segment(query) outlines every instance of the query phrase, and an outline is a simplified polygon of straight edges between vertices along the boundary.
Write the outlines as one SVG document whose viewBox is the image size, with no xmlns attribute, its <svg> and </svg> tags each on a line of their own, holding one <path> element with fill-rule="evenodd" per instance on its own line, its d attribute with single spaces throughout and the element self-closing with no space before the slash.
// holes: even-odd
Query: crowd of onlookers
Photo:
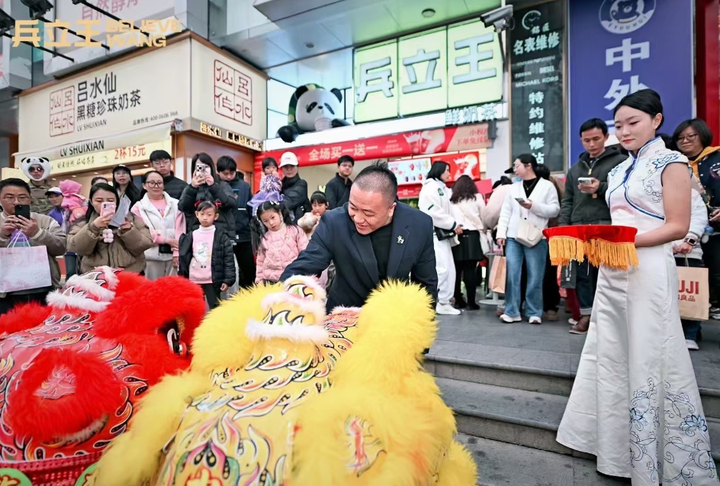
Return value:
<svg viewBox="0 0 720 486">
<path fill-rule="evenodd" d="M 300 177 L 297 156 L 287 151 L 279 160 L 264 158 L 259 190 L 255 195 L 231 157 L 220 157 L 216 162 L 204 152 L 193 156 L 189 184 L 172 174 L 173 161 L 167 152 L 160 150 L 150 154 L 151 170 L 143 174 L 141 188 L 134 184 L 131 169 L 121 164 L 112 169 L 112 180 L 95 177 L 86 199 L 81 193 L 83 188 L 74 180 L 64 180 L 55 188 L 43 180 L 6 179 L 0 183 L 0 247 L 6 247 L 21 232 L 29 245 L 47 247 L 55 286 L 61 279 L 56 257 L 64 256 L 67 277 L 105 265 L 142 273 L 151 280 L 177 273 L 201 285 L 212 308 L 225 294 L 258 282 L 275 282 L 307 246 L 324 213 L 349 203 L 355 161 L 347 155 L 337 160 L 338 172 L 323 190 L 308 194 L 307 182 Z M 505 301 L 497 313 L 506 324 L 520 321 L 523 313 L 531 324 L 558 320 L 561 293 L 567 297 L 566 308 L 572 314 L 570 333 L 587 333 L 598 276 L 597 269 L 585 261 L 560 270 L 550 264 L 547 240 L 531 231 L 558 225 L 612 224 L 605 196 L 608 173 L 629 156 L 619 145 L 608 145 L 608 128 L 602 120 L 592 118 L 580 127 L 579 134 L 585 151 L 564 177 L 555 177 L 530 154 L 521 154 L 496 184 L 486 201 L 471 178 L 463 174 L 449 188 L 450 165 L 435 161 L 425 179 L 418 200 L 419 209 L 432 217 L 437 280 L 437 313 L 457 316 L 461 309 L 478 310 L 477 291 L 483 275 L 481 263 L 498 254 L 506 258 Z M 720 241 L 715 230 L 720 230 L 720 147 L 712 147 L 712 133 L 704 121 L 696 119 L 681 123 L 665 143 L 688 157 L 696 180 L 690 234 L 674 246 L 678 264 L 709 267 L 712 318 L 720 318 Z M 19 302 L 42 300 L 50 289 L 44 288 L 0 295 L 0 314 Z M 689 349 L 697 349 L 700 322 L 683 322 Z M 319 278 L 329 287 L 333 279 L 335 266 L 332 262 Z M 16 207 L 30 205 L 30 219 L 16 214 Z M 41 165 L 29 168 L 36 176 L 44 170 Z M 490 272 L 484 271 L 486 288 Z"/>
</svg>

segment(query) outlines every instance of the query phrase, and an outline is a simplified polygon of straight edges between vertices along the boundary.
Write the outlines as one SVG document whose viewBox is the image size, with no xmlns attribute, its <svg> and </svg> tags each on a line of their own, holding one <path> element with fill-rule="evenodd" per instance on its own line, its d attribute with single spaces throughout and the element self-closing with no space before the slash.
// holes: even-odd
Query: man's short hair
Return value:
<svg viewBox="0 0 720 486">
<path fill-rule="evenodd" d="M 233 171 L 237 171 L 237 165 L 235 161 L 231 157 L 227 156 L 221 156 L 217 161 L 217 171 L 222 172 L 228 170 Z"/>
<path fill-rule="evenodd" d="M 357 187 L 362 190 L 372 192 L 377 192 L 383 195 L 383 197 L 389 201 L 394 201 L 397 196 L 397 191 L 398 185 L 396 176 L 388 167 L 387 163 L 377 162 L 363 169 L 358 175 L 353 183 L 353 187 Z"/>
<path fill-rule="evenodd" d="M 150 155 L 149 159 L 151 163 L 156 161 L 163 160 L 171 160 L 172 158 L 168 152 L 164 150 L 154 150 Z"/>
<path fill-rule="evenodd" d="M 606 123 L 601 119 L 597 118 L 593 118 L 588 120 L 581 125 L 579 133 L 581 137 L 584 132 L 590 130 L 597 128 L 601 129 L 603 135 L 608 135 L 608 127 Z"/>
<path fill-rule="evenodd" d="M 344 163 L 348 162 L 354 167 L 355 162 L 354 158 L 348 155 L 342 155 L 337 161 L 337 165 L 339 166 Z"/>
<path fill-rule="evenodd" d="M 21 179 L 17 178 L 8 178 L 0 181 L 0 194 L 5 188 L 10 186 L 22 188 L 26 190 L 31 195 L 31 191 L 29 186 L 26 182 Z"/>
</svg>

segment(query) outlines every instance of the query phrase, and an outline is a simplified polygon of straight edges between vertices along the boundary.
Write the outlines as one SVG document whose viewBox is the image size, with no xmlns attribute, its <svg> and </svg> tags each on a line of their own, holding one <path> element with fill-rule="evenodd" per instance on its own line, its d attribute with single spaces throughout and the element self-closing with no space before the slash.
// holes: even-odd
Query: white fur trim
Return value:
<svg viewBox="0 0 720 486">
<path fill-rule="evenodd" d="M 297 310 L 304 314 L 312 314 L 318 324 L 323 322 L 326 316 L 325 309 L 325 305 L 320 301 L 316 301 L 302 298 L 298 296 L 284 292 L 280 292 L 269 294 L 262 300 L 261 307 L 265 310 L 270 310 L 274 304 L 283 304 L 288 303 Z"/>
<path fill-rule="evenodd" d="M 362 309 L 361 307 L 352 307 L 338 306 L 334 308 L 333 308 L 330 313 L 331 314 L 339 313 L 347 311 L 355 312 L 359 313 Z"/>
<path fill-rule="evenodd" d="M 316 325 L 302 325 L 280 326 L 263 323 L 251 319 L 246 326 L 246 334 L 252 341 L 276 339 L 286 339 L 294 343 L 305 343 L 309 342 L 320 345 L 326 343 L 329 338 L 329 334 L 323 327 Z"/>
<path fill-rule="evenodd" d="M 48 305 L 61 309 L 68 308 L 74 308 L 92 312 L 99 312 L 104 311 L 109 304 L 109 302 L 100 302 L 87 298 L 76 296 L 70 296 L 62 294 L 61 291 L 54 291 L 47 296 L 47 301 Z"/>
<path fill-rule="evenodd" d="M 104 276 L 108 283 L 108 287 L 112 290 L 116 288 L 119 283 L 119 279 L 114 271 L 114 269 L 108 266 L 101 266 L 96 268 L 94 270 L 103 272 Z"/>
<path fill-rule="evenodd" d="M 113 291 L 104 288 L 95 282 L 95 281 L 84 278 L 80 275 L 73 275 L 66 283 L 65 287 L 72 286 L 82 289 L 105 302 L 109 302 L 114 298 L 115 294 Z"/>
<path fill-rule="evenodd" d="M 326 300 L 326 292 L 324 288 L 320 285 L 318 279 L 313 276 L 308 276 L 296 275 L 290 277 L 283 282 L 283 286 L 286 290 L 288 284 L 292 281 L 302 283 L 311 288 L 315 291 L 317 295 L 316 299 L 324 301 Z"/>
</svg>

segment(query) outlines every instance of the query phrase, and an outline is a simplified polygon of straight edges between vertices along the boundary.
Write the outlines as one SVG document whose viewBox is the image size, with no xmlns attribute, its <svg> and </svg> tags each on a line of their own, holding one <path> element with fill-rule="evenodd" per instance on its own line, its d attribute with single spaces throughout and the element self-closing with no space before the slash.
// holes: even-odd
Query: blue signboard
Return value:
<svg viewBox="0 0 720 486">
<path fill-rule="evenodd" d="M 623 96 L 644 88 L 652 88 L 660 94 L 664 107 L 665 121 L 661 131 L 671 134 L 679 122 L 692 116 L 693 110 L 693 51 L 692 2 L 688 0 L 569 0 L 569 46 L 570 120 L 568 133 L 570 140 L 570 160 L 573 164 L 583 150 L 578 131 L 584 121 L 596 117 L 607 121 L 609 128 L 613 129 L 613 110 Z"/>
</svg>

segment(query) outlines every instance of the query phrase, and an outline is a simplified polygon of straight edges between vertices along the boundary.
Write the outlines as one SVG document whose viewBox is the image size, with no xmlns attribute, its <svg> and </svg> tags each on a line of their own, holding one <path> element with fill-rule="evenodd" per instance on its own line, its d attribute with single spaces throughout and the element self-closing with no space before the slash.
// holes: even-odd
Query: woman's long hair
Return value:
<svg viewBox="0 0 720 486">
<path fill-rule="evenodd" d="M 130 176 L 130 180 L 125 190 L 124 195 L 126 195 L 131 202 L 131 206 L 142 198 L 142 194 L 140 190 L 134 183 L 132 173 L 127 170 Z M 120 188 L 121 190 L 120 184 L 118 184 L 115 178 L 115 173 L 118 171 L 113 171 L 112 178 L 113 186 L 119 194 Z M 119 170 L 125 170 L 124 168 Z"/>
<path fill-rule="evenodd" d="M 261 218 L 262 214 L 267 211 L 273 211 L 277 212 L 281 215 L 282 219 L 286 226 L 296 226 L 286 206 L 282 203 L 271 201 L 267 201 L 258 206 L 256 216 L 251 218 L 250 228 L 251 230 L 251 240 L 253 252 L 256 254 L 268 229 L 262 224 Z"/>
<path fill-rule="evenodd" d="M 206 153 L 198 153 L 193 156 L 191 163 L 191 177 L 194 176 L 198 160 L 207 166 L 210 167 L 211 174 L 213 178 L 216 183 L 220 181 L 213 159 Z"/>
<path fill-rule="evenodd" d="M 97 191 L 102 190 L 112 193 L 116 199 L 116 208 L 119 203 L 120 199 L 117 190 L 112 186 L 108 184 L 104 183 L 99 183 L 92 186 L 90 191 L 88 200 L 89 200 L 88 208 L 86 214 L 86 222 L 90 222 L 93 216 L 98 214 L 95 210 L 92 200 Z"/>
<path fill-rule="evenodd" d="M 452 194 L 450 200 L 452 203 L 456 204 L 464 200 L 474 200 L 478 192 L 477 188 L 471 177 L 464 175 L 457 179 L 452 188 Z"/>
<path fill-rule="evenodd" d="M 441 182 L 441 177 L 449 167 L 449 163 L 442 161 L 435 161 L 432 165 L 430 170 L 427 175 L 427 179 L 435 179 Z"/>
</svg>

